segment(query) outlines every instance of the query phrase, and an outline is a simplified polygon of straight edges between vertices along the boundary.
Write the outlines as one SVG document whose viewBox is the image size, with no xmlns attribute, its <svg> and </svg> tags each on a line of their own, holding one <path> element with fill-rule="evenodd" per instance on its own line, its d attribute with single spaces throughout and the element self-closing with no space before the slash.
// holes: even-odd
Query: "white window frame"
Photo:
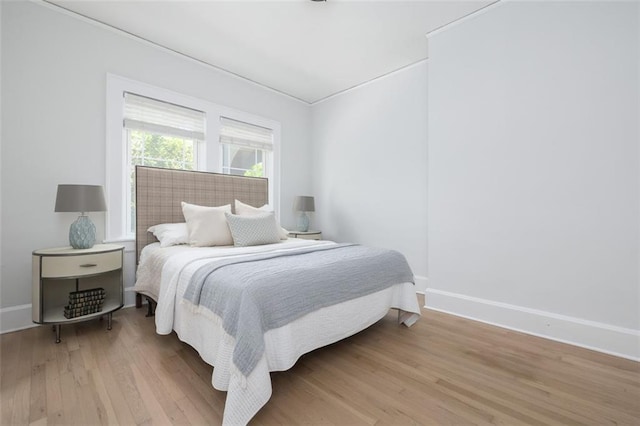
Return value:
<svg viewBox="0 0 640 426">
<path fill-rule="evenodd" d="M 106 241 L 135 241 L 135 235 L 131 235 L 126 228 L 126 195 L 128 191 L 128 182 L 126 178 L 127 157 L 126 130 L 123 126 L 124 108 L 123 92 L 129 92 L 205 112 L 206 116 L 205 142 L 198 144 L 198 170 L 221 173 L 222 161 L 219 138 L 220 116 L 226 117 L 273 129 L 273 149 L 268 159 L 271 166 L 268 171 L 269 189 L 269 203 L 275 211 L 279 221 L 280 199 L 280 123 L 276 121 L 213 103 L 208 101 L 112 74 L 107 74 L 106 95 L 106 181 L 105 188 L 108 208 L 105 229 Z"/>
</svg>

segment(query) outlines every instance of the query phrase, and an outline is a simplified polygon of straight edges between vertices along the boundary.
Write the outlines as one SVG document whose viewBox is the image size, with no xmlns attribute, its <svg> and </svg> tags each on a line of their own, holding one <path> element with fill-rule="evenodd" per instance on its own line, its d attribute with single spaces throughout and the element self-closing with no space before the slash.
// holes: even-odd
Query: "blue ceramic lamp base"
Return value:
<svg viewBox="0 0 640 426">
<path fill-rule="evenodd" d="M 309 218 L 305 212 L 301 212 L 301 213 L 298 218 L 297 225 L 297 230 L 301 232 L 307 232 L 309 228 Z"/>
<path fill-rule="evenodd" d="M 87 249 L 93 247 L 95 240 L 96 230 L 95 226 L 88 216 L 84 215 L 79 216 L 77 220 L 71 224 L 69 232 L 69 242 L 74 249 Z"/>
</svg>

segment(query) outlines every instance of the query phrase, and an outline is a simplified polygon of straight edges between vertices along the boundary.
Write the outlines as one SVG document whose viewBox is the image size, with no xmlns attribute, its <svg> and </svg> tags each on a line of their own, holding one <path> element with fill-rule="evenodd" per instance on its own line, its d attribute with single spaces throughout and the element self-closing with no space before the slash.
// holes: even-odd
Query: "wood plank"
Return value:
<svg viewBox="0 0 640 426">
<path fill-rule="evenodd" d="M 119 424 L 123 424 L 130 425 L 136 423 L 124 395 L 116 378 L 108 358 L 110 352 L 117 350 L 110 345 L 114 338 L 109 339 L 98 333 L 92 333 L 91 338 L 97 370 L 101 374 L 97 375 L 96 384 L 101 382 L 108 397 L 110 404 Z M 99 396 L 102 391 L 98 391 Z"/>
<path fill-rule="evenodd" d="M 64 412 L 63 408 L 59 369 L 57 357 L 56 345 L 49 343 L 48 345 L 43 338 L 37 344 L 46 355 L 45 368 L 45 378 L 47 409 L 47 424 L 51 425 L 66 424 L 68 423 L 64 416 Z"/>
<path fill-rule="evenodd" d="M 198 410 L 188 397 L 186 396 L 175 401 L 177 405 L 187 419 L 187 424 L 194 425 L 199 425 L 208 424 L 204 416 L 200 414 Z"/>
<path fill-rule="evenodd" d="M 139 425 L 144 424 L 150 420 L 151 416 L 136 384 L 132 369 L 127 354 L 126 346 L 119 340 L 112 340 L 107 356 L 108 361 L 119 391 L 123 395 L 130 412 L 134 419 L 134 423 Z"/>
<path fill-rule="evenodd" d="M 112 425 L 117 423 L 117 416 L 108 394 L 107 390 L 102 377 L 102 373 L 97 369 L 93 369 L 88 372 L 90 382 L 96 391 L 93 395 L 99 420 L 101 425 Z"/>
<path fill-rule="evenodd" d="M 62 397 L 63 411 L 66 424 L 75 425 L 80 425 L 87 424 L 85 420 L 80 401 L 78 395 L 78 391 L 75 380 L 72 373 L 65 371 L 60 374 L 60 383 L 62 391 Z"/>
<path fill-rule="evenodd" d="M 448 394 L 455 395 L 457 399 L 469 399 L 462 397 L 470 391 L 474 394 L 471 404 L 477 407 L 480 411 L 488 407 L 478 404 L 481 398 L 475 398 L 480 388 L 485 394 L 490 392 L 492 396 L 492 401 L 499 402 L 499 406 L 493 406 L 499 411 L 489 414 L 500 416 L 505 415 L 514 421 L 514 413 L 521 411 L 536 419 L 520 419 L 529 423 L 535 423 L 536 421 L 570 423 L 569 412 L 564 412 L 560 406 L 553 410 L 547 410 L 537 406 L 533 409 L 527 409 L 529 402 L 533 395 L 521 395 L 518 389 L 508 388 L 504 382 L 496 383 L 492 374 L 483 374 L 478 367 L 468 368 L 460 364 L 458 360 L 450 360 L 443 358 L 434 360 L 428 367 L 422 366 L 412 366 L 404 368 L 402 363 L 395 366 L 396 370 L 389 370 L 390 380 L 394 380 L 394 375 L 404 374 L 403 381 L 409 385 L 413 383 L 411 376 L 421 376 L 428 380 L 432 380 L 442 387 L 442 391 Z M 363 345 L 360 350 L 379 360 L 378 368 L 384 371 L 388 370 L 386 366 L 393 365 L 396 351 L 386 351 L 386 347 L 369 348 Z M 523 417 L 519 412 L 515 417 Z M 421 389 L 422 392 L 428 392 L 428 389 Z M 401 371 L 396 371 L 399 367 Z M 561 412 L 557 412 L 559 407 Z"/>
<path fill-rule="evenodd" d="M 181 416 L 170 419 L 165 411 L 161 402 L 157 397 L 158 395 L 152 390 L 143 374 L 134 363 L 130 367 L 133 374 L 133 379 L 142 400 L 150 415 L 150 424 L 157 424 L 166 425 L 171 424 L 184 424 L 184 419 L 183 413 L 178 410 L 177 411 Z M 174 409 L 169 412 L 175 414 Z M 147 379 L 149 376 L 147 373 Z"/>
<path fill-rule="evenodd" d="M 135 362 L 131 367 L 136 379 L 137 386 L 144 392 L 143 399 L 147 404 L 152 404 L 149 408 L 155 423 L 161 421 L 163 425 L 169 422 L 173 424 L 188 424 L 189 422 L 187 418 L 177 403 L 165 386 L 159 375 L 166 376 L 160 368 L 156 370 L 148 363 L 146 353 L 139 347 L 129 352 Z M 173 387 L 173 383 L 169 383 L 169 388 Z M 153 397 L 149 396 L 150 391 Z M 157 400 L 157 404 L 153 403 Z M 157 413 L 158 409 L 161 413 Z"/>
<path fill-rule="evenodd" d="M 40 362 L 32 367 L 31 381 L 30 388 L 31 389 L 30 396 L 30 402 L 29 423 L 34 423 L 42 419 L 46 419 L 48 410 L 47 406 L 46 385 L 46 362 Z"/>
<path fill-rule="evenodd" d="M 222 415 L 226 393 L 215 390 L 212 386 L 210 378 L 206 383 L 202 380 L 198 380 L 198 375 L 193 372 L 189 364 L 184 362 L 185 361 L 177 354 L 165 360 L 164 367 L 171 375 L 173 379 L 184 391 L 186 396 L 196 408 L 199 414 L 204 417 L 207 423 L 214 424 L 218 424 L 222 422 Z M 204 363 L 202 360 L 193 358 L 192 363 Z"/>
<path fill-rule="evenodd" d="M 15 332 L 6 334 L 0 336 L 0 424 L 10 424 L 13 414 L 13 400 L 17 384 L 18 372 L 17 366 L 19 362 L 21 340 L 24 333 L 19 333 Z"/>
<path fill-rule="evenodd" d="M 438 425 L 527 424 L 640 425 L 640 363 L 555 342 L 432 311 L 423 310 L 423 318 L 411 328 L 398 325 L 394 311 L 368 329 L 349 338 L 303 356 L 291 370 L 272 374 L 273 396 L 251 421 L 253 425 L 332 424 L 415 424 Z M 104 320 L 64 325 L 62 344 L 54 344 L 50 327 L 39 327 L 0 336 L 0 424 L 102 424 L 221 424 L 226 393 L 215 390 L 211 384 L 212 367 L 203 362 L 194 349 L 179 341 L 174 333 L 168 336 L 155 335 L 154 318 L 144 318 L 145 310 L 126 309 L 114 313 L 114 329 L 107 332 Z"/>
<path fill-rule="evenodd" d="M 32 349 L 34 342 L 34 338 L 37 329 L 28 329 L 20 337 L 20 345 L 19 358 L 15 365 L 8 367 L 17 369 L 15 381 L 13 400 L 13 411 L 10 424 L 28 424 L 30 412 L 31 374 L 33 355 Z"/>
</svg>

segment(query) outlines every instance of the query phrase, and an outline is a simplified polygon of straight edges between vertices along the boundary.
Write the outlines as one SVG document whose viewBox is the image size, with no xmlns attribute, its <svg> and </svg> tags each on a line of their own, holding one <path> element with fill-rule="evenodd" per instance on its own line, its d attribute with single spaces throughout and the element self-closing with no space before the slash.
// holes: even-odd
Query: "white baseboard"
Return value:
<svg viewBox="0 0 640 426">
<path fill-rule="evenodd" d="M 0 334 L 11 332 L 37 326 L 38 325 L 32 322 L 32 313 L 31 304 L 21 305 L 0 309 Z"/>
<path fill-rule="evenodd" d="M 133 286 L 129 287 L 125 287 L 124 290 L 124 303 L 125 307 L 135 306 L 135 291 L 133 290 Z"/>
<path fill-rule="evenodd" d="M 427 288 L 425 292 L 425 308 L 443 312 L 537 336 L 593 350 L 636 361 L 640 361 L 640 331 L 552 313 L 494 301 L 433 289 Z"/>
</svg>

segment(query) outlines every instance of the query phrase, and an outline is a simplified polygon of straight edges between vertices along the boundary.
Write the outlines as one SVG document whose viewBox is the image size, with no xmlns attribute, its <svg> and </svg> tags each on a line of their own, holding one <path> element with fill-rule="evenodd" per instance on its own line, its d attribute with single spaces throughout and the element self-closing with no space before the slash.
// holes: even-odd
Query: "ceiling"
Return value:
<svg viewBox="0 0 640 426">
<path fill-rule="evenodd" d="M 101 0 L 88 1 L 46 0 L 50 3 L 113 27 L 311 104 L 348 89 L 425 59 L 428 55 L 426 34 L 489 5 L 497 0 L 447 1 L 356 1 L 334 0 L 315 2 L 307 0 L 271 1 L 141 1 Z"/>
</svg>

